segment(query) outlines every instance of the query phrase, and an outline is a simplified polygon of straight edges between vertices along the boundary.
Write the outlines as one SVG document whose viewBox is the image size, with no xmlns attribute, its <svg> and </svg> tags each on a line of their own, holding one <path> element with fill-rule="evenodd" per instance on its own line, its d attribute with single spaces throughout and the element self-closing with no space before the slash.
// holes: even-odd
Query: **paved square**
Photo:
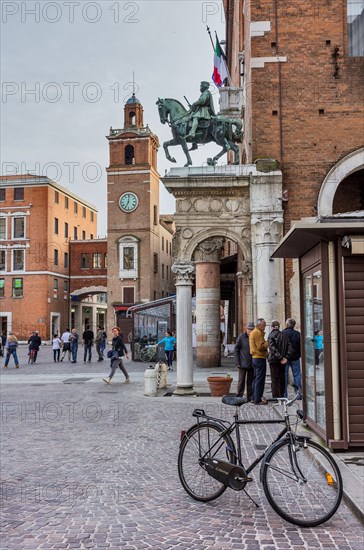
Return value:
<svg viewBox="0 0 364 550">
<path fill-rule="evenodd" d="M 47 349 L 43 349 L 38 362 L 32 366 L 25 365 L 25 351 L 21 352 L 21 369 L 1 369 L 1 390 L 2 394 L 1 423 L 2 526 L 1 549 L 27 550 L 54 549 L 144 549 L 265 549 L 312 549 L 363 550 L 363 530 L 361 524 L 343 502 L 334 517 L 325 525 L 312 529 L 301 529 L 285 522 L 272 510 L 266 500 L 259 482 L 259 468 L 254 471 L 256 480 L 248 486 L 249 493 L 261 506 L 257 509 L 245 495 L 228 489 L 219 499 L 207 504 L 196 502 L 185 493 L 178 480 L 177 465 L 180 431 L 194 423 L 191 414 L 194 407 L 201 407 L 212 414 L 229 416 L 232 410 L 222 405 L 218 398 L 143 397 L 143 373 L 146 365 L 129 364 L 131 385 L 122 385 L 123 375 L 117 372 L 110 387 L 101 381 L 108 372 L 108 362 L 87 364 L 49 363 Z M 257 448 L 268 441 L 273 427 L 260 425 L 247 431 L 244 447 L 250 459 L 260 452 Z M 247 404 L 245 414 L 257 414 L 257 408 Z M 260 406 L 259 414 L 269 414 L 269 409 Z M 169 375 L 172 382 L 176 377 L 175 371 Z"/>
</svg>

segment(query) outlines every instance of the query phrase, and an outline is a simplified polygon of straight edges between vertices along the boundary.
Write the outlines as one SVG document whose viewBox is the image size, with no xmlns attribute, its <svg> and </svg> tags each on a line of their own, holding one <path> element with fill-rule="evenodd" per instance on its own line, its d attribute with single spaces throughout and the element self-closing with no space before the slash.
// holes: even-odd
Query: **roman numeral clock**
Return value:
<svg viewBox="0 0 364 550">
<path fill-rule="evenodd" d="M 125 192 L 120 196 L 119 201 L 119 206 L 122 211 L 126 213 L 129 213 L 134 211 L 138 208 L 139 200 L 136 194 L 132 192 Z"/>
</svg>

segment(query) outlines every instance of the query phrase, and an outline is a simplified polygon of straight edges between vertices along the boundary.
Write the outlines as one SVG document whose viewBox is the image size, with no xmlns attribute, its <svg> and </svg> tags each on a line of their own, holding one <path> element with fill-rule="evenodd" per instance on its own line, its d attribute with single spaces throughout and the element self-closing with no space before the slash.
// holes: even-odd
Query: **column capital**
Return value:
<svg viewBox="0 0 364 550">
<path fill-rule="evenodd" d="M 176 285 L 192 285 L 194 280 L 195 266 L 190 263 L 179 262 L 181 263 L 176 263 L 171 266 L 171 270 L 176 276 Z"/>
<path fill-rule="evenodd" d="M 284 221 L 282 212 L 273 212 L 269 213 L 265 212 L 265 213 L 254 214 L 251 219 L 252 231 L 252 236 L 255 240 L 255 244 L 265 244 L 278 243 L 283 234 L 283 225 Z"/>
<path fill-rule="evenodd" d="M 248 285 L 252 285 L 253 279 L 252 266 L 252 262 L 249 260 L 243 260 L 241 266 L 241 271 L 239 272 L 241 275 L 245 280 L 245 284 Z"/>
<path fill-rule="evenodd" d="M 225 243 L 225 239 L 216 237 L 202 241 L 197 246 L 194 253 L 196 262 L 220 262 L 221 258 L 222 251 Z"/>
</svg>

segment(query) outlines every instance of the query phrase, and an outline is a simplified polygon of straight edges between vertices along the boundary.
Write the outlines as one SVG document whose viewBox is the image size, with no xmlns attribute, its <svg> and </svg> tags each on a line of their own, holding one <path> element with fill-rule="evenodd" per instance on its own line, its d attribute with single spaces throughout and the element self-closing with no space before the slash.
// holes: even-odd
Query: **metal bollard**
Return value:
<svg viewBox="0 0 364 550">
<path fill-rule="evenodd" d="M 144 395 L 149 396 L 157 396 L 157 373 L 158 371 L 151 365 L 150 367 L 145 370 L 144 379 L 145 384 Z"/>
</svg>

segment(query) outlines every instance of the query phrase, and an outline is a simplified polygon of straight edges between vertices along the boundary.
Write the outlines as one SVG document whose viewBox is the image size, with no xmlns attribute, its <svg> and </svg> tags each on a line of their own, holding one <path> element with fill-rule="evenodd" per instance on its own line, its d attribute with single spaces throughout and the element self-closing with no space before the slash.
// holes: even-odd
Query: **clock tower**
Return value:
<svg viewBox="0 0 364 550">
<path fill-rule="evenodd" d="M 171 223 L 166 223 L 159 214 L 159 175 L 157 171 L 157 152 L 159 145 L 158 137 L 143 122 L 143 107 L 134 93 L 124 105 L 124 127 L 120 129 L 110 128 L 109 140 L 110 163 L 107 169 L 108 213 L 108 326 L 109 330 L 116 322 L 124 334 L 125 339 L 131 329 L 131 320 L 125 317 L 126 312 L 131 305 L 166 297 L 174 292 L 170 268 L 172 261 L 172 232 Z"/>
</svg>

